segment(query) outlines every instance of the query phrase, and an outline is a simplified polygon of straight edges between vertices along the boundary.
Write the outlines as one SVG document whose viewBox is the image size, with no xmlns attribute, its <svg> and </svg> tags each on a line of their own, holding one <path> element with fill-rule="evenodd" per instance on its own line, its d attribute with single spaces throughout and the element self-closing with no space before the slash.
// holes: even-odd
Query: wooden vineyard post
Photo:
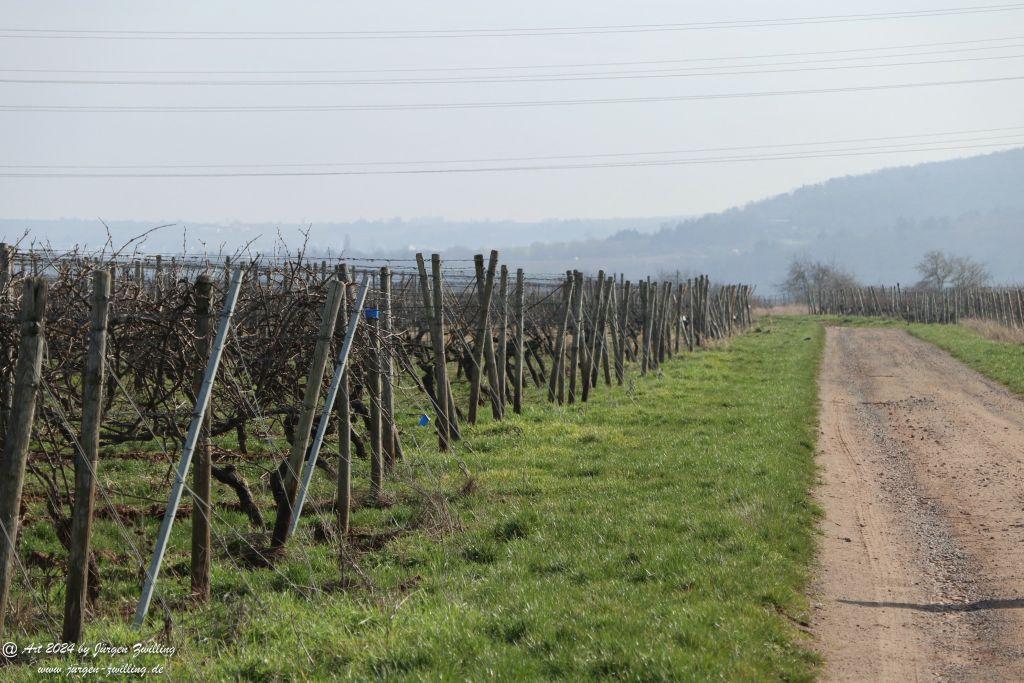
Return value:
<svg viewBox="0 0 1024 683">
<path fill-rule="evenodd" d="M 339 457 L 336 496 L 337 534 L 340 541 L 340 559 L 345 560 L 346 540 L 349 532 L 351 508 L 352 456 L 350 391 L 348 370 L 346 367 L 340 377 L 337 397 L 334 404 L 336 414 L 339 439 L 338 447 Z M 344 290 L 343 302 L 339 312 L 339 324 L 346 329 L 350 323 L 349 313 L 352 303 L 347 268 L 343 263 L 339 276 Z M 351 313 L 354 318 L 358 320 L 359 312 L 358 307 Z"/>
<path fill-rule="evenodd" d="M 624 376 L 622 364 L 620 330 L 621 323 L 620 319 L 617 289 L 617 285 L 614 277 L 609 278 L 610 284 L 610 293 L 609 310 L 611 317 L 610 325 L 611 329 L 612 347 L 612 363 L 617 384 L 620 385 L 624 382 Z"/>
<path fill-rule="evenodd" d="M 473 376 L 471 386 L 468 420 L 471 424 L 476 422 L 483 375 L 487 371 L 492 397 L 492 410 L 495 419 L 500 419 L 501 413 L 495 392 L 496 386 L 496 369 L 494 365 L 494 351 L 489 318 L 490 306 L 498 257 L 498 252 L 492 249 L 485 276 L 483 265 L 483 255 L 474 256 L 477 279 L 479 309 L 473 360 Z"/>
<path fill-rule="evenodd" d="M 623 291 L 623 302 L 621 305 L 620 317 L 623 323 L 622 336 L 623 370 L 626 370 L 626 362 L 639 360 L 634 348 L 634 345 L 629 343 L 630 321 L 631 308 L 633 307 L 632 298 L 640 299 L 639 288 L 634 295 L 633 286 L 633 282 L 623 278 L 618 285 Z M 641 347 L 637 346 L 635 348 L 638 349 Z"/>
<path fill-rule="evenodd" d="M 745 311 L 743 302 L 744 300 L 743 285 L 733 285 L 734 298 L 733 325 L 734 333 L 739 333 L 744 329 L 746 324 Z M 864 305 L 864 300 L 862 295 L 861 300 L 861 305 Z"/>
<path fill-rule="evenodd" d="M 660 318 L 659 349 L 658 348 L 659 362 L 665 362 L 666 358 L 672 358 L 672 284 L 667 282 L 662 284 L 662 318 Z"/>
<path fill-rule="evenodd" d="M 752 324 L 752 310 L 751 299 L 753 295 L 753 287 L 750 285 L 745 285 L 743 289 L 743 299 L 745 328 L 749 328 Z"/>
<path fill-rule="evenodd" d="M 655 328 L 652 334 L 652 340 L 656 347 L 654 355 L 656 364 L 659 369 L 665 358 L 665 335 L 667 326 L 666 321 L 668 310 L 668 303 L 669 295 L 671 291 L 669 283 L 662 282 L 657 286 L 657 310 L 655 316 Z"/>
<path fill-rule="evenodd" d="M 726 338 L 731 337 L 733 325 L 733 303 L 732 288 L 729 284 L 719 289 L 719 295 L 722 300 L 722 315 L 724 331 L 721 337 Z"/>
<path fill-rule="evenodd" d="M 0 243 L 0 287 L 3 297 L 7 299 L 7 289 L 13 274 L 13 247 L 5 243 Z"/>
<path fill-rule="evenodd" d="M 193 499 L 191 561 L 191 585 L 193 597 L 200 602 L 208 601 L 210 595 L 211 547 L 210 513 L 211 509 L 211 477 L 212 471 L 210 434 L 211 412 L 208 406 L 202 422 L 196 450 L 196 462 L 193 471 Z M 211 320 L 210 303 L 212 279 L 204 272 L 198 277 L 195 285 L 196 341 L 196 355 L 200 360 L 209 357 Z M 204 371 L 200 366 L 193 380 L 193 391 L 197 396 L 202 384 Z"/>
<path fill-rule="evenodd" d="M 43 351 L 47 286 L 43 278 L 31 277 L 25 279 L 20 314 L 20 338 L 14 376 L 14 382 L 9 426 L 0 463 L 0 637 L 3 636 L 6 611 L 14 568 L 23 483 L 40 382 Z"/>
<path fill-rule="evenodd" d="M 701 346 L 702 323 L 701 319 L 702 313 L 702 308 L 703 276 L 699 276 L 693 280 L 693 285 L 690 297 L 691 333 L 691 342 L 694 348 Z"/>
<path fill-rule="evenodd" d="M 566 397 L 566 377 L 565 366 L 569 343 L 568 335 L 570 331 L 567 325 L 566 330 L 567 337 L 563 346 L 563 352 L 559 359 L 558 390 L 558 401 L 559 405 L 564 404 Z M 568 315 L 571 317 L 574 298 L 578 291 L 575 285 L 574 271 L 567 269 L 566 274 L 567 278 L 573 283 L 573 288 L 572 295 L 569 299 L 569 304 Z"/>
<path fill-rule="evenodd" d="M 549 381 L 548 394 L 549 400 L 553 402 L 558 398 L 559 377 L 563 374 L 565 349 L 565 340 L 570 314 L 570 306 L 573 298 L 574 280 L 568 276 L 563 286 L 562 318 L 558 333 Z"/>
<path fill-rule="evenodd" d="M 705 317 L 705 337 L 709 340 L 720 339 L 722 336 L 724 298 L 721 286 L 716 290 L 711 289 L 708 282 L 708 290 L 706 296 L 706 305 L 707 311 Z"/>
<path fill-rule="evenodd" d="M 650 293 L 652 297 L 651 308 L 651 368 L 654 369 L 660 367 L 661 337 L 661 313 L 663 300 L 662 291 L 663 287 L 661 283 L 654 283 L 651 288 Z"/>
<path fill-rule="evenodd" d="M 13 357 L 13 348 L 7 346 L 2 352 L 4 356 L 4 365 L 5 369 L 0 377 L 0 447 L 2 447 L 5 439 L 11 406 L 12 392 L 11 376 L 6 368 L 10 368 Z M 13 248 L 5 243 L 0 243 L 0 311 L 5 310 L 6 304 L 10 302 L 10 284 L 13 274 Z"/>
<path fill-rule="evenodd" d="M 648 325 L 650 290 L 649 282 L 641 280 L 639 286 L 641 313 L 641 375 L 646 375 L 649 368 L 650 359 L 649 354 L 649 340 Z"/>
<path fill-rule="evenodd" d="M 666 325 L 666 336 L 667 356 L 670 358 L 675 356 L 678 352 L 677 346 L 681 347 L 681 342 L 677 342 L 681 332 L 681 314 L 682 308 L 681 303 L 682 285 L 671 284 L 667 287 L 668 299 Z"/>
<path fill-rule="evenodd" d="M 582 296 L 583 283 L 580 271 L 573 271 L 573 278 L 574 286 L 573 293 L 574 297 L 571 302 L 572 316 L 572 342 L 569 352 L 569 376 L 568 403 L 573 404 L 575 400 L 578 366 L 580 351 Z M 579 304 L 580 313 L 577 312 L 577 300 Z M 560 395 L 560 403 L 562 398 Z"/>
<path fill-rule="evenodd" d="M 652 302 L 651 325 L 651 364 L 652 368 L 659 368 L 661 363 L 662 333 L 663 283 L 654 283 L 651 292 L 653 295 Z"/>
<path fill-rule="evenodd" d="M 515 306 L 516 310 L 515 317 L 515 351 L 516 355 L 513 379 L 513 411 L 517 414 L 521 414 L 522 408 L 523 374 L 525 354 L 525 299 L 524 272 L 522 268 L 518 268 L 516 274 Z"/>
<path fill-rule="evenodd" d="M 687 335 L 687 347 L 689 352 L 694 352 L 694 339 L 695 335 L 694 320 L 694 281 L 688 278 L 687 283 L 687 321 L 686 325 Z"/>
<path fill-rule="evenodd" d="M 163 292 L 165 284 L 164 279 L 164 274 L 161 254 L 155 255 L 154 278 L 154 292 L 158 300 L 163 299 Z"/>
<path fill-rule="evenodd" d="M 416 257 L 420 281 L 420 286 L 424 309 L 424 313 L 430 334 L 434 361 L 433 373 L 434 387 L 435 426 L 438 434 L 439 450 L 447 451 L 449 447 L 449 433 L 447 416 L 448 408 L 448 386 L 443 331 L 443 317 L 435 315 L 423 254 L 418 253 Z M 440 269 L 438 268 L 437 276 L 440 281 Z M 435 288 L 440 286 L 439 280 Z"/>
<path fill-rule="evenodd" d="M 658 327 L 657 340 L 658 338 L 658 360 L 660 366 L 670 355 L 671 329 L 669 317 L 671 310 L 671 302 L 672 286 L 670 282 L 662 282 L 659 292 L 659 304 Z"/>
<path fill-rule="evenodd" d="M 489 394 L 491 398 L 492 415 L 493 419 L 498 420 L 502 419 L 504 411 L 503 403 L 497 392 L 500 383 L 494 345 L 493 332 L 490 320 L 494 289 L 494 281 L 497 273 L 498 251 L 492 250 L 489 258 L 484 289 L 481 295 L 481 307 L 483 311 L 484 329 L 483 339 L 484 347 L 484 367 L 487 373 Z"/>
<path fill-rule="evenodd" d="M 81 638 L 87 601 L 91 528 L 95 494 L 95 478 L 98 458 L 105 372 L 105 358 L 110 296 L 110 277 L 107 271 L 96 269 L 93 273 L 93 291 L 88 348 L 83 377 L 83 408 L 79 446 L 75 454 L 75 492 L 71 523 L 70 546 L 62 636 L 62 642 L 78 642 Z"/>
<path fill-rule="evenodd" d="M 603 334 L 603 330 L 599 330 L 600 319 L 604 303 L 604 271 L 600 269 L 594 288 L 594 306 L 591 314 L 592 330 L 589 341 L 589 347 L 584 364 L 584 370 L 582 374 L 582 401 L 587 402 L 589 398 L 590 389 L 593 384 L 593 377 L 596 376 L 600 350 L 597 339 Z"/>
<path fill-rule="evenodd" d="M 433 308 L 437 338 L 435 345 L 440 390 L 444 392 L 446 405 L 444 430 L 446 445 L 460 438 L 458 415 L 447 369 L 444 318 L 444 284 L 440 254 L 431 254 L 431 273 Z"/>
<path fill-rule="evenodd" d="M 612 382 L 607 337 L 607 330 L 610 317 L 614 316 L 612 292 L 615 284 L 614 277 L 607 277 L 605 285 L 604 304 L 599 319 L 599 355 L 603 370 L 606 386 L 611 386 Z M 598 376 L 596 367 L 594 373 L 594 386 L 597 387 Z"/>
<path fill-rule="evenodd" d="M 597 283 L 598 293 L 601 303 L 597 310 L 593 342 L 594 352 L 590 372 L 590 386 L 596 388 L 600 379 L 601 367 L 603 363 L 607 385 L 611 383 L 606 343 L 606 336 L 607 314 L 609 308 L 610 292 L 609 281 L 603 275 Z"/>
<path fill-rule="evenodd" d="M 472 424 L 476 423 L 483 371 L 484 346 L 483 341 L 483 329 L 486 324 L 486 320 L 483 316 L 483 312 L 479 311 L 477 315 L 481 318 L 477 326 L 469 371 L 473 374 L 470 378 L 470 394 L 467 420 Z M 483 254 L 473 256 L 476 276 L 476 287 L 478 294 L 478 299 L 482 301 L 482 297 L 478 293 L 484 288 Z"/>
<path fill-rule="evenodd" d="M 574 332 L 569 371 L 570 379 L 568 403 L 572 404 L 576 401 L 577 379 L 581 357 L 583 338 L 583 301 L 584 297 L 583 280 L 583 273 L 575 270 L 574 279 L 575 302 L 574 307 Z"/>
<path fill-rule="evenodd" d="M 303 467 L 300 484 L 296 495 L 289 535 L 295 532 L 309 489 L 329 423 L 331 412 L 341 390 L 341 386 L 345 382 L 347 391 L 347 369 L 348 359 L 361 315 L 355 314 L 348 319 L 343 343 L 337 358 L 318 426 Z M 370 282 L 370 276 L 365 274 L 355 301 L 355 308 L 357 312 L 363 308 Z M 350 494 L 350 471 L 351 464 L 350 460 L 341 468 L 348 470 L 345 483 L 346 493 Z M 346 424 L 350 427 L 350 415 L 346 415 Z M 345 439 L 350 441 L 350 430 Z M 344 290 L 341 297 L 347 300 Z M 340 286 L 344 288 L 344 282 L 339 281 Z M 344 317 L 339 310 L 339 319 Z"/>
<path fill-rule="evenodd" d="M 367 310 L 367 325 L 369 333 L 369 347 L 367 376 L 368 406 L 370 421 L 370 495 L 373 500 L 379 502 L 383 499 L 383 431 L 382 408 L 382 379 L 379 307 L 379 297 Z"/>
<path fill-rule="evenodd" d="M 381 373 L 382 446 L 385 459 L 385 466 L 389 470 L 393 467 L 397 459 L 396 437 L 394 413 L 394 389 L 393 385 L 394 371 L 391 353 L 392 315 L 392 273 L 388 267 L 381 267 L 380 272 L 380 282 L 381 296 L 380 316 L 381 358 L 380 363 Z"/>
<path fill-rule="evenodd" d="M 711 291 L 710 278 L 707 274 L 701 277 L 703 281 L 701 298 L 702 304 L 701 320 L 702 330 L 702 339 L 713 338 L 713 334 L 710 323 L 709 316 L 709 312 L 711 309 Z"/>
<path fill-rule="evenodd" d="M 725 290 L 727 299 L 727 317 L 726 321 L 727 329 L 727 337 L 731 337 L 734 332 L 736 324 L 737 296 L 737 287 L 734 285 L 728 285 Z"/>
<path fill-rule="evenodd" d="M 694 332 L 694 342 L 695 346 L 702 346 L 704 342 L 705 324 L 705 297 L 706 291 L 704 285 L 704 276 L 700 274 L 694 283 L 695 289 L 693 311 L 694 324 L 693 328 Z"/>
<path fill-rule="evenodd" d="M 620 330 L 618 331 L 620 338 L 619 357 L 617 361 L 617 371 L 620 377 L 619 384 L 624 380 L 626 359 L 629 352 L 628 345 L 628 326 L 632 294 L 630 281 L 625 281 L 623 285 L 623 293 L 622 314 L 620 320 Z"/>
<path fill-rule="evenodd" d="M 287 541 L 291 524 L 298 480 L 305 458 L 326 364 L 341 301 L 340 283 L 335 279 L 328 284 L 326 300 L 322 311 L 319 331 L 304 390 L 302 407 L 294 432 L 289 456 L 283 472 L 282 496 L 277 505 L 277 514 L 271 542 L 273 548 L 277 549 L 283 547 Z"/>
<path fill-rule="evenodd" d="M 678 354 L 681 340 L 683 333 L 683 283 L 676 283 L 676 312 L 674 325 L 676 329 L 676 338 L 673 347 L 673 351 Z"/>
<path fill-rule="evenodd" d="M 502 410 L 503 417 L 506 398 L 508 323 L 508 269 L 507 265 L 502 265 L 500 270 L 498 326 L 498 347 L 496 351 L 496 371 L 497 387 L 495 387 Z"/>
<path fill-rule="evenodd" d="M 673 351 L 672 343 L 673 325 L 671 317 L 673 312 L 673 292 L 674 290 L 673 283 L 666 281 L 663 287 L 661 333 L 661 350 L 660 350 L 662 362 L 667 359 L 671 358 Z"/>
<path fill-rule="evenodd" d="M 649 282 L 648 289 L 648 295 L 649 317 L 647 331 L 647 342 L 649 357 L 649 370 L 655 370 L 658 366 L 658 337 L 659 313 L 662 299 L 660 295 L 660 284 L 656 282 L 652 283 Z"/>
<path fill-rule="evenodd" d="M 661 306 L 661 312 L 659 318 L 659 365 L 671 356 L 671 335 L 670 314 L 672 299 L 672 282 L 665 282 L 662 287 Z"/>
</svg>

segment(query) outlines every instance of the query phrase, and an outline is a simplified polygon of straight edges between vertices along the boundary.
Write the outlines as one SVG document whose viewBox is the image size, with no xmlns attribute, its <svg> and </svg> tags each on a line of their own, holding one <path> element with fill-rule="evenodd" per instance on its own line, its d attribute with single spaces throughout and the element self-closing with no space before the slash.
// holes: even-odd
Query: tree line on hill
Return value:
<svg viewBox="0 0 1024 683">
<path fill-rule="evenodd" d="M 921 278 L 908 288 L 930 291 L 937 291 L 949 288 L 974 288 L 991 285 L 992 277 L 986 264 L 967 256 L 953 254 L 940 250 L 928 250 L 914 267 Z M 857 277 L 834 261 L 817 260 L 804 256 L 793 258 L 789 265 L 786 279 L 778 286 L 788 299 L 803 303 L 807 301 L 808 293 L 823 290 L 856 288 L 863 285 Z"/>
</svg>

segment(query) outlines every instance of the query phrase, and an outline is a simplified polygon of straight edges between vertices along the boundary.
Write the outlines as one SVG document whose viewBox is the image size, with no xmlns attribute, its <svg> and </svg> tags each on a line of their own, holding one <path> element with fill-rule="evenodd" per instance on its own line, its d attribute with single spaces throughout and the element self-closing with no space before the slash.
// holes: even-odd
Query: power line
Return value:
<svg viewBox="0 0 1024 683">
<path fill-rule="evenodd" d="M 137 179 L 274 177 L 399 175 L 446 174 L 589 169 L 697 165 L 765 161 L 779 161 L 939 151 L 959 151 L 985 149 L 996 147 L 1019 148 L 1020 143 L 1000 142 L 987 144 L 906 148 L 879 147 L 837 151 L 823 150 L 811 153 L 754 155 L 703 158 L 572 164 L 459 168 L 375 170 L 257 172 L 143 173 L 0 173 L 1 178 L 133 178 Z"/>
<path fill-rule="evenodd" d="M 1024 35 L 957 41 L 949 41 L 817 51 L 770 53 L 709 57 L 652 60 L 495 66 L 427 67 L 403 67 L 376 69 L 311 69 L 289 70 L 165 70 L 24 68 L 0 68 L 0 73 L 34 73 L 57 74 L 67 73 L 101 75 L 290 75 L 365 74 L 498 71 L 509 71 L 557 68 L 561 69 L 630 66 L 643 66 L 705 62 L 713 62 L 795 57 L 808 57 L 828 55 L 852 55 L 856 53 L 972 45 L 1024 40 Z M 975 47 L 959 47 L 954 49 L 909 53 L 902 55 L 857 56 L 834 59 L 813 60 L 822 62 L 835 61 L 849 61 L 853 59 L 882 59 L 903 56 L 916 56 L 1004 49 L 1020 45 L 988 45 Z M 784 62 L 781 64 L 796 64 L 812 62 Z M 729 66 L 705 68 L 735 68 Z"/>
<path fill-rule="evenodd" d="M 341 80 L 135 80 L 1 78 L 0 84 L 132 86 L 240 86 L 244 87 L 261 86 L 319 86 L 466 84 L 481 84 L 650 79 L 769 74 L 933 65 L 1014 59 L 1024 58 L 1024 54 L 975 57 L 868 64 L 818 66 L 777 69 L 753 68 L 735 71 L 697 71 L 655 70 L 627 72 L 601 72 L 533 75 L 504 77 L 476 77 L 421 79 Z"/>
<path fill-rule="evenodd" d="M 145 169 L 226 169 L 249 168 L 294 168 L 400 166 L 538 161 L 548 161 L 656 156 L 675 154 L 704 154 L 712 152 L 735 152 L 850 144 L 912 140 L 907 146 L 926 144 L 944 144 L 1018 137 L 1024 134 L 1024 126 L 921 133 L 892 136 L 840 139 L 739 146 L 711 147 L 654 151 L 617 152 L 565 155 L 526 156 L 420 160 L 375 161 L 263 163 L 257 164 L 202 164 L 198 163 L 101 165 L 97 164 L 0 164 L 0 169 L 34 169 L 39 170 L 76 169 L 80 170 Z M 999 133 L 1003 135 L 947 140 L 921 141 L 921 138 L 948 138 L 954 136 L 985 134 Z M 898 146 L 890 143 L 887 147 Z"/>
<path fill-rule="evenodd" d="M 266 113 L 291 112 L 386 111 L 447 110 L 464 109 L 517 108 L 611 104 L 628 104 L 717 100 L 786 96 L 886 91 L 914 88 L 938 87 L 1020 81 L 1024 79 L 1024 74 L 1000 77 L 839 87 L 701 94 L 613 98 L 537 100 L 482 102 L 385 103 L 337 105 L 228 105 L 202 106 L 176 105 L 139 106 L 125 105 L 16 105 L 0 104 L 0 112 L 104 113 Z"/>
<path fill-rule="evenodd" d="M 564 35 L 582 35 L 612 33 L 638 33 L 668 31 L 714 30 L 736 28 L 755 28 L 818 24 L 891 20 L 970 15 L 1024 10 L 1024 3 L 1003 4 L 967 7 L 952 7 L 923 10 L 810 16 L 678 23 L 632 24 L 593 26 L 555 26 L 539 27 L 420 30 L 330 31 L 179 31 L 86 29 L 0 28 L 0 38 L 61 39 L 152 40 L 323 40 L 500 37 L 518 37 Z"/>
</svg>

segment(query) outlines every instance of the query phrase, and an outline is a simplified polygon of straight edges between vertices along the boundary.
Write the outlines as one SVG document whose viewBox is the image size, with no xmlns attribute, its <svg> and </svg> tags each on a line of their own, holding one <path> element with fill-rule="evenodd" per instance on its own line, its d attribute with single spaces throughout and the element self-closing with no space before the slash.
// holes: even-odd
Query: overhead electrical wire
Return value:
<svg viewBox="0 0 1024 683">
<path fill-rule="evenodd" d="M 991 5 L 942 8 L 874 13 L 864 13 L 675 23 L 629 24 L 593 26 L 560 26 L 500 28 L 336 31 L 189 31 L 125 29 L 65 29 L 0 27 L 0 38 L 136 40 L 351 40 L 524 37 L 734 29 L 910 19 L 1020 11 L 1024 8 L 1024 2 Z"/>
<path fill-rule="evenodd" d="M 656 70 L 625 72 L 593 72 L 558 74 L 539 74 L 526 76 L 439 78 L 432 79 L 340 80 L 112 80 L 62 78 L 58 79 L 6 78 L 0 77 L 0 84 L 68 85 L 133 86 L 245 86 L 322 86 L 383 85 L 474 84 L 481 84 L 650 79 L 770 74 L 846 70 L 872 68 L 917 66 L 1015 59 L 1024 58 L 1024 54 L 978 56 L 977 57 L 869 64 L 814 66 L 780 69 L 753 68 L 735 71 L 698 71 Z"/>
<path fill-rule="evenodd" d="M 144 71 L 0 67 L 0 74 L 65 74 L 159 76 L 245 76 L 355 74 L 435 74 L 460 73 L 472 75 L 430 77 L 268 80 L 253 79 L 209 80 L 190 79 L 44 78 L 0 78 L 0 84 L 158 86 L 292 86 L 493 83 L 644 79 L 765 74 L 962 63 L 1024 58 L 1024 53 L 892 62 L 896 59 L 1021 48 L 1024 36 L 1004 37 L 895 46 L 722 57 L 702 57 L 643 61 L 537 65 L 391 68 L 380 69 Z M 678 150 L 444 160 L 243 164 L 63 165 L 29 164 L 0 164 L 0 178 L 214 178 L 452 174 L 744 163 L 921 152 L 958 151 L 1024 146 L 1024 126 L 830 141 Z M 1024 10 L 1024 3 L 909 11 L 683 23 L 490 29 L 365 31 L 175 31 L 0 28 L 0 38 L 151 40 L 321 40 L 538 36 L 752 28 L 951 16 Z M 0 112 L 105 113 L 234 113 L 394 111 L 536 107 L 675 102 L 863 92 L 1023 81 L 1024 74 L 997 77 L 778 90 L 626 97 L 461 102 L 245 105 L 126 105 L 0 104 Z M 684 64 L 697 66 L 560 73 L 492 74 L 499 72 L 551 69 L 593 69 L 605 67 L 650 67 Z M 829 58 L 749 64 L 706 64 L 718 62 L 825 56 Z M 984 137 L 926 140 L 1006 131 L 1022 131 Z M 865 54 L 940 47 L 951 48 L 901 54 Z M 859 60 L 890 60 L 877 63 L 847 64 Z M 716 152 L 735 152 L 739 154 L 696 156 Z M 867 146 L 837 147 L 864 143 L 886 143 Z"/>
<path fill-rule="evenodd" d="M 574 63 L 558 63 L 498 66 L 401 67 L 370 69 L 307 69 L 285 70 L 149 70 L 15 67 L 0 67 L 0 73 L 41 73 L 52 74 L 65 73 L 107 75 L 303 75 L 330 74 L 363 74 L 504 71 L 558 68 L 587 68 L 676 64 L 704 62 L 739 61 L 795 57 L 807 57 L 829 55 L 852 55 L 856 53 L 972 45 L 979 47 L 959 47 L 955 49 L 910 53 L 904 56 L 911 56 L 1004 49 L 1018 45 L 993 45 L 981 46 L 981 44 L 1024 40 L 1024 35 L 1009 36 L 958 41 L 948 41 L 846 49 L 722 56 L 651 60 Z M 819 61 L 848 61 L 854 59 L 884 59 L 903 55 L 887 55 L 869 56 L 865 55 Z M 733 68 L 727 66 L 709 68 Z"/>
<path fill-rule="evenodd" d="M 52 170 L 65 169 L 90 170 L 131 169 L 223 169 L 246 168 L 286 168 L 402 166 L 566 160 L 632 157 L 641 156 L 661 156 L 673 154 L 704 154 L 712 152 L 733 152 L 853 144 L 872 142 L 887 142 L 913 140 L 907 146 L 926 144 L 948 144 L 954 142 L 970 142 L 1024 136 L 1024 125 L 1018 126 L 909 134 L 894 136 L 838 139 L 754 145 L 674 149 L 654 151 L 615 152 L 563 155 L 487 157 L 481 158 L 372 161 L 317 162 L 218 164 L 204 163 L 147 164 L 28 164 L 0 163 L 0 169 L 45 169 Z M 954 136 L 988 134 L 1001 133 L 1001 135 L 945 140 L 922 141 L 921 138 L 948 138 Z M 894 147 L 899 145 L 892 144 L 885 147 Z"/>
<path fill-rule="evenodd" d="M 865 92 L 1008 82 L 1024 80 L 1024 75 L 1009 75 L 1000 77 L 880 84 L 819 88 L 653 96 L 477 102 L 380 103 L 324 105 L 211 105 L 203 106 L 181 105 L 76 105 L 0 104 L 0 112 L 105 113 L 257 113 L 302 112 L 379 111 L 404 111 L 540 107 L 699 101 L 788 96 Z"/>
<path fill-rule="evenodd" d="M 67 172 L 45 173 L 17 172 L 0 172 L 1 178 L 165 178 L 231 178 L 256 177 L 358 176 L 393 175 L 455 174 L 530 171 L 696 165 L 764 161 L 781 161 L 919 152 L 976 150 L 997 147 L 1017 148 L 1024 144 L 1024 138 L 1019 142 L 1000 142 L 972 145 L 957 145 L 933 146 L 910 148 L 888 146 L 841 150 L 823 150 L 805 153 L 728 156 L 681 159 L 570 164 L 477 167 L 469 168 L 403 169 L 318 171 L 203 172 L 195 173 L 160 172 L 156 173 L 79 173 Z"/>
</svg>

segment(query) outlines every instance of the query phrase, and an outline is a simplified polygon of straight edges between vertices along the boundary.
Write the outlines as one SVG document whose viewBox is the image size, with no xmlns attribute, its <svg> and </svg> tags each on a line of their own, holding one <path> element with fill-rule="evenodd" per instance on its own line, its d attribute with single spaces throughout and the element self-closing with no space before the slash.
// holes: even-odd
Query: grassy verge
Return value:
<svg viewBox="0 0 1024 683">
<path fill-rule="evenodd" d="M 807 606 L 803 591 L 814 548 L 815 509 L 807 491 L 813 486 L 817 367 L 823 337 L 819 323 L 806 319 L 771 319 L 728 346 L 667 363 L 662 378 L 636 379 L 627 390 L 599 390 L 589 404 L 561 409 L 539 403 L 528 406 L 523 416 L 466 430 L 471 449 L 459 453 L 475 477 L 470 487 L 456 476 L 436 475 L 436 486 L 446 493 L 444 511 L 462 530 L 440 534 L 441 525 L 411 523 L 441 513 L 421 497 L 399 498 L 391 509 L 358 509 L 353 525 L 413 529 L 362 551 L 346 582 L 337 582 L 336 545 L 313 534 L 293 539 L 303 545 L 272 569 L 239 570 L 221 554 L 214 561 L 214 602 L 202 607 L 181 606 L 188 585 L 172 568 L 187 561 L 188 522 L 179 523 L 163 596 L 175 606 L 173 626 L 159 626 L 160 609 L 144 633 L 178 648 L 172 656 L 144 655 L 130 662 L 140 666 L 162 664 L 173 679 L 313 680 L 350 677 L 501 679 L 613 676 L 634 680 L 811 679 L 817 666 L 799 626 Z M 103 599 L 109 611 L 88 626 L 85 642 L 133 643 L 140 638 L 124 625 L 138 589 L 137 576 L 108 578 Z M 428 437 L 419 450 L 410 444 L 409 467 L 423 473 L 456 470 L 451 460 L 432 452 Z M 7 680 L 32 680 L 36 666 L 86 660 L 39 657 L 35 663 L 5 670 Z M 55 540 L 33 524 L 23 542 L 53 548 Z M 162 473 L 134 481 L 141 491 L 158 492 Z M 156 521 L 142 520 L 138 535 L 152 537 Z M 130 462 L 107 472 L 113 479 L 134 471 Z M 89 660 L 100 665 L 125 663 L 124 656 Z M 316 513 L 302 525 L 313 529 Z"/>
</svg>

